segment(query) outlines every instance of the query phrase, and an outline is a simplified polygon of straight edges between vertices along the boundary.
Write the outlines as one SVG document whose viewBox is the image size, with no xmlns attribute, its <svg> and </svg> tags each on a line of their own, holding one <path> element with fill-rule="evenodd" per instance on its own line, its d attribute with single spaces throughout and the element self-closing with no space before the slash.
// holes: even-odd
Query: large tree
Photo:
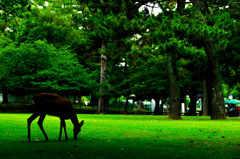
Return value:
<svg viewBox="0 0 240 159">
<path fill-rule="evenodd" d="M 98 50 L 102 50 L 100 52 L 96 51 L 95 56 L 102 54 L 101 57 L 101 84 L 104 86 L 100 89 L 99 100 L 99 108 L 98 112 L 102 113 L 104 106 L 104 100 L 108 93 L 109 95 L 109 88 L 111 88 L 111 84 L 107 78 L 111 78 L 111 74 L 107 76 L 106 62 L 114 59 L 116 60 L 111 63 L 119 66 L 124 59 L 125 66 L 122 73 L 123 77 L 123 85 L 124 91 L 122 91 L 127 98 L 130 94 L 130 87 L 129 78 L 128 67 L 131 61 L 128 56 L 131 51 L 131 46 L 129 45 L 129 41 L 134 35 L 134 34 L 138 33 L 140 28 L 144 27 L 140 25 L 141 19 L 137 9 L 141 6 L 133 1 L 124 1 L 118 0 L 120 1 L 82 1 L 81 5 L 85 5 L 85 9 L 82 9 L 83 15 L 78 15 L 79 24 L 86 32 L 86 36 L 91 39 L 97 43 L 96 47 L 92 49 Z M 108 65 L 108 68 L 112 68 L 116 66 Z M 125 108 L 125 114 L 127 110 L 127 104 Z M 115 56 L 119 56 L 119 58 L 115 58 Z M 128 104 L 128 102 L 125 103 Z"/>
<path fill-rule="evenodd" d="M 224 7 L 231 4 L 231 2 L 226 1 L 226 3 L 217 3 L 214 1 L 192 1 L 193 4 L 188 6 L 185 11 L 179 22 L 182 24 L 179 28 L 183 29 L 175 29 L 180 31 L 180 35 L 186 37 L 187 41 L 197 48 L 203 48 L 207 58 L 207 69 L 205 69 L 205 73 L 204 77 L 206 78 L 204 84 L 204 95 L 208 94 L 208 99 L 205 95 L 205 104 L 208 104 L 212 119 L 225 119 L 225 109 L 223 97 L 221 80 L 220 75 L 218 58 L 220 51 L 226 52 L 226 48 L 227 44 L 230 40 L 231 33 L 226 26 L 230 26 L 235 27 L 236 25 L 235 20 L 230 17 L 228 12 Z M 189 10 L 190 11 L 195 14 L 189 14 Z"/>
<path fill-rule="evenodd" d="M 210 103 L 211 109 L 211 119 L 226 119 L 225 111 L 225 107 L 223 95 L 222 90 L 222 84 L 220 79 L 219 66 L 217 58 L 217 47 L 216 47 L 218 44 L 220 39 L 223 39 L 228 38 L 228 34 L 218 26 L 222 23 L 226 23 L 226 21 L 219 21 L 219 19 L 228 15 L 223 12 L 219 11 L 212 8 L 211 3 L 206 3 L 205 1 L 199 2 L 195 1 L 192 5 L 196 8 L 195 13 L 204 17 L 203 19 L 196 19 L 201 23 L 195 22 L 199 24 L 203 24 L 201 29 L 200 27 L 201 32 L 197 32 L 193 33 L 194 38 L 198 37 L 197 38 L 201 45 L 203 47 L 208 58 L 208 72 L 206 77 L 209 78 L 206 80 L 210 83 L 209 84 L 211 91 L 209 91 L 210 95 L 211 98 L 207 99 L 212 101 Z M 218 20 L 216 18 L 217 16 Z"/>
<path fill-rule="evenodd" d="M 31 44 L 21 44 L 19 47 L 13 44 L 9 46 L 2 48 L 0 54 L 1 63 L 1 67 L 8 68 L 2 70 L 1 74 L 5 75 L 1 77 L 1 85 L 7 88 L 10 93 L 18 95 L 28 94 L 32 94 L 45 91 L 46 92 L 53 92 L 62 94 L 66 95 L 78 92 L 76 91 L 87 90 L 95 87 L 94 82 L 89 74 L 84 70 L 82 65 L 80 65 L 76 58 L 73 54 L 66 50 L 58 50 L 52 46 L 43 41 L 37 41 Z"/>
</svg>

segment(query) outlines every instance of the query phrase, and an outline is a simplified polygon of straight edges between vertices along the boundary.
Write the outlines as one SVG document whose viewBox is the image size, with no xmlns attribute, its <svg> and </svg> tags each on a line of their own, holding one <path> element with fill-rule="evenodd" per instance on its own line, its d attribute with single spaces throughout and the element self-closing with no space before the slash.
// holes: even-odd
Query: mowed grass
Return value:
<svg viewBox="0 0 240 159">
<path fill-rule="evenodd" d="M 144 158 L 148 159 L 153 158 L 214 158 L 218 159 L 235 158 L 240 158 L 240 118 L 228 118 L 227 120 L 211 121 L 209 117 L 188 117 L 182 116 L 183 120 L 176 121 L 167 119 L 169 116 L 131 115 L 86 115 L 78 114 L 78 118 L 85 121 L 77 140 L 73 140 L 73 127 L 70 120 L 66 121 L 69 140 L 66 141 L 63 133 L 62 141 L 58 141 L 60 122 L 59 118 L 51 116 L 46 116 L 43 125 L 50 141 L 46 141 L 37 124 L 38 119 L 34 120 L 31 127 L 31 133 L 32 141 L 28 141 L 27 136 L 27 118 L 32 114 L 6 114 L 2 113 L 0 116 L 0 159 L 11 158 L 25 159 L 44 158 L 73 158 L 82 159 L 109 158 L 113 159 L 118 158 Z"/>
</svg>

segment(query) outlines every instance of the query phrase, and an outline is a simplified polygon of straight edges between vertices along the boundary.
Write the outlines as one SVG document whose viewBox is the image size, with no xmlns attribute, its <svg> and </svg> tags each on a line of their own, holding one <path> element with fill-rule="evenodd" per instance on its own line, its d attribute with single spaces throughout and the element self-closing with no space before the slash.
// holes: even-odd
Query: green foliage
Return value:
<svg viewBox="0 0 240 159">
<path fill-rule="evenodd" d="M 1 35 L 0 44 L 1 49 L 0 54 L 5 63 L 1 62 L 1 85 L 7 85 L 9 89 L 21 91 L 24 87 L 30 88 L 25 92 L 30 92 L 42 89 L 57 91 L 67 91 L 76 92 L 82 89 L 93 89 L 96 95 L 96 82 L 99 78 L 90 74 L 99 75 L 100 54 L 106 55 L 108 59 L 108 76 L 105 85 L 109 89 L 105 93 L 110 99 L 133 93 L 148 94 L 152 93 L 166 95 L 168 84 L 167 80 L 166 57 L 170 54 L 176 61 L 176 73 L 178 86 L 184 89 L 191 87 L 202 87 L 202 81 L 208 68 L 208 57 L 203 47 L 203 41 L 214 42 L 214 51 L 217 55 L 224 83 L 231 87 L 238 83 L 240 69 L 238 64 L 240 59 L 238 54 L 239 48 L 239 4 L 225 0 L 217 3 L 213 1 L 202 1 L 208 7 L 189 5 L 179 14 L 176 8 L 178 1 L 111 1 L 102 1 L 98 0 L 92 1 L 50 0 L 47 6 L 43 1 L 30 1 L 16 0 L 10 1 L 2 0 L 0 4 L 1 16 L 0 29 L 5 36 Z M 146 8 L 139 12 L 139 8 L 146 4 L 150 5 L 157 4 L 163 11 L 155 16 Z M 107 48 L 103 51 L 100 46 L 102 42 L 107 43 Z M 9 27 L 12 32 L 4 30 Z"/>
<path fill-rule="evenodd" d="M 240 97 L 240 86 L 238 82 L 237 84 L 231 87 L 229 85 L 223 84 L 223 94 L 226 99 L 228 99 L 228 96 L 231 95 L 235 98 L 233 99 L 239 99 Z"/>
<path fill-rule="evenodd" d="M 3 35 L 5 34 L 0 33 L 0 48 L 3 48 L 11 44 L 12 42 L 13 41 L 9 38 L 5 36 Z"/>
<path fill-rule="evenodd" d="M 58 50 L 52 46 L 43 41 L 36 41 L 36 42 L 28 44 L 23 43 L 18 47 L 13 44 L 2 49 L 1 52 L 1 60 L 4 64 L 6 73 L 4 77 L 2 77 L 4 80 L 4 84 L 9 90 L 13 94 L 27 94 L 39 92 L 43 91 L 58 92 L 70 92 L 74 93 L 83 89 L 88 90 L 95 86 L 91 76 L 86 71 L 83 67 L 78 61 L 73 54 L 66 50 Z"/>
<path fill-rule="evenodd" d="M 229 39 L 225 39 L 227 40 L 227 46 L 223 49 L 219 48 L 219 55 L 218 57 L 221 64 L 221 72 L 224 82 L 228 84 L 231 87 L 238 83 L 239 81 L 239 70 L 240 72 L 239 65 L 239 51 L 240 47 L 238 44 L 240 37 L 238 36 L 240 33 L 240 28 L 239 30 L 240 25 L 240 21 L 235 19 L 235 20 L 231 18 L 225 26 L 222 26 L 229 32 L 231 32 L 231 35 Z"/>
<path fill-rule="evenodd" d="M 54 10 L 53 12 L 51 7 L 45 9 L 41 9 L 35 8 L 35 13 L 33 14 L 32 15 L 31 19 L 23 19 L 20 25 L 21 29 L 19 34 L 17 36 L 17 40 L 19 43 L 36 41 L 37 40 L 47 40 L 47 42 L 54 45 L 55 47 L 59 48 L 72 44 L 70 43 L 78 38 L 77 33 L 78 35 L 77 31 L 73 30 L 72 27 L 72 23 L 71 18 L 69 14 L 63 14 L 58 10 Z"/>
<path fill-rule="evenodd" d="M 142 60 L 141 63 L 138 68 L 133 69 L 132 72 L 133 72 L 131 78 L 130 78 L 133 84 L 132 85 L 132 89 L 131 87 L 133 93 L 139 95 L 148 95 L 149 98 L 153 98 L 156 96 L 161 97 L 165 97 L 168 91 L 167 89 L 168 85 L 167 80 L 167 72 L 164 68 L 166 67 L 166 60 L 164 56 L 158 55 L 160 56 L 153 56 L 151 59 L 149 56 L 147 61 Z M 140 56 L 138 60 L 141 58 Z"/>
<path fill-rule="evenodd" d="M 27 7 L 30 7 L 31 3 L 31 1 L 23 0 L 10 0 L 12 1 L 6 0 L 1 0 L 0 2 L 0 6 L 1 14 L 0 12 L 1 19 L 7 20 L 9 16 L 21 16 L 21 14 L 22 14 L 29 9 L 31 9 Z"/>
</svg>

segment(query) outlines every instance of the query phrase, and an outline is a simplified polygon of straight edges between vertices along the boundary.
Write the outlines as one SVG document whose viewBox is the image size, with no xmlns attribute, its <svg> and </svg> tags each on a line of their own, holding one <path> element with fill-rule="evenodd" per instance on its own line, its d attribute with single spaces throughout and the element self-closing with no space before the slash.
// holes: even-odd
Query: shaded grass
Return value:
<svg viewBox="0 0 240 159">
<path fill-rule="evenodd" d="M 81 113 L 81 111 L 96 111 L 97 113 L 97 106 L 88 106 L 76 104 L 74 106 L 75 110 Z M 114 112 L 114 111 L 118 113 L 119 115 L 120 113 L 123 114 L 124 112 L 124 107 L 118 108 L 120 107 L 107 107 L 106 110 L 106 112 Z M 128 113 L 150 113 L 148 114 L 153 113 L 149 110 L 142 109 L 136 108 L 132 108 L 132 110 L 128 110 Z"/>
<path fill-rule="evenodd" d="M 175 121 L 167 119 L 167 116 L 161 116 L 121 115 L 78 115 L 79 120 L 85 119 L 85 123 L 78 137 L 77 141 L 73 140 L 73 127 L 70 121 L 66 121 L 69 140 L 65 142 L 63 134 L 63 141 L 57 141 L 59 132 L 60 121 L 57 117 L 47 116 L 44 122 L 44 127 L 49 137 L 50 141 L 46 142 L 44 137 L 37 124 L 37 120 L 33 121 L 32 126 L 32 142 L 27 141 L 27 118 L 32 114 L 0 114 L 0 158 L 77 158 L 82 159 L 87 158 L 240 158 L 240 144 L 239 129 L 240 118 L 228 118 L 228 120 L 211 121 L 209 117 L 188 117 L 182 116 L 183 120 Z"/>
</svg>

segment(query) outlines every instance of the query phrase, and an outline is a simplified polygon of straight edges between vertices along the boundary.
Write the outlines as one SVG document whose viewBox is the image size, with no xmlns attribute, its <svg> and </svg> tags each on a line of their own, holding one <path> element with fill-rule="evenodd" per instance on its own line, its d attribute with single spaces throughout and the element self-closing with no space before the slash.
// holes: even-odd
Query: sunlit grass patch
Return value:
<svg viewBox="0 0 240 159">
<path fill-rule="evenodd" d="M 49 137 L 50 141 L 46 142 L 44 137 L 37 124 L 37 119 L 33 121 L 31 129 L 33 142 L 27 141 L 27 118 L 32 114 L 0 114 L 0 138 L 0 154 L 1 158 L 58 158 L 238 158 L 240 155 L 239 118 L 228 118 L 227 120 L 211 121 L 209 117 L 192 117 L 182 116 L 183 119 L 178 121 L 173 120 L 169 120 L 167 116 L 135 115 L 86 115 L 78 114 L 79 120 L 86 120 L 78 137 L 77 141 L 73 140 L 73 126 L 69 120 L 66 121 L 69 140 L 65 141 L 64 135 L 61 143 L 58 139 L 60 124 L 59 118 L 50 116 L 46 116 L 43 125 Z"/>
</svg>

